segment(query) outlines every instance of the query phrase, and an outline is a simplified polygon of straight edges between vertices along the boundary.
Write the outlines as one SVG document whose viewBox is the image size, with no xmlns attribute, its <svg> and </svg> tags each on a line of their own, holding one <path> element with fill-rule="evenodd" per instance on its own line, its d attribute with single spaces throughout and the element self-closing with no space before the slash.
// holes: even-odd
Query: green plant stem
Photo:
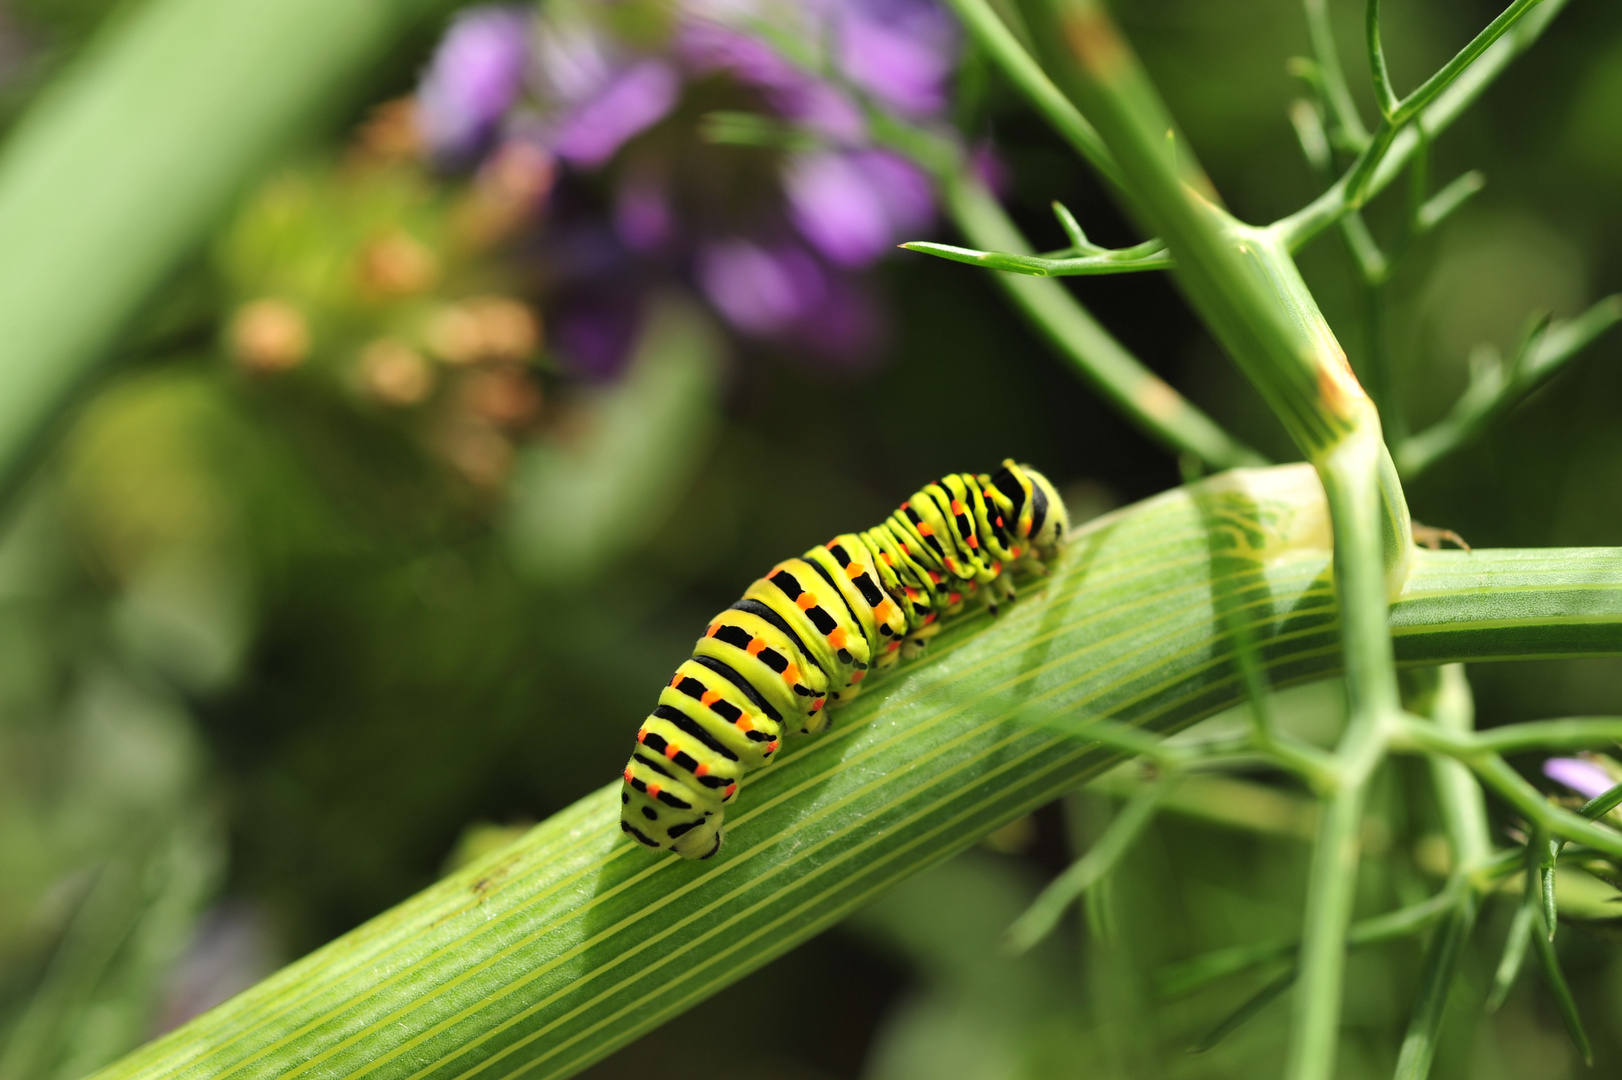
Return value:
<svg viewBox="0 0 1622 1080">
<path fill-rule="evenodd" d="M 1482 39 L 1481 35 L 1466 50 L 1471 59 L 1460 65 L 1458 55 L 1445 71 L 1452 71 L 1446 83 L 1432 86 L 1437 76 L 1404 102 L 1409 103 L 1424 91 L 1423 105 L 1401 125 L 1381 124 L 1390 131 L 1378 148 L 1371 141 L 1345 175 L 1309 205 L 1267 227 L 1293 252 L 1380 191 L 1394 179 L 1425 140 L 1434 139 L 1452 123 L 1521 52 L 1531 45 L 1568 0 L 1523 0 L 1512 7 L 1515 17 L 1479 50 L 1471 51 Z M 1354 182 L 1362 190 L 1352 199 Z"/>
<path fill-rule="evenodd" d="M 970 35 L 1043 118 L 1095 169 L 1119 190 L 1125 190 L 1125 184 L 1113 159 L 1095 129 L 1055 85 L 986 0 L 946 0 Z"/>
<path fill-rule="evenodd" d="M 1368 134 L 1352 98 L 1341 63 L 1327 6 L 1327 0 L 1303 0 L 1304 12 L 1314 55 L 1320 74 L 1324 99 L 1330 118 L 1352 143 L 1366 145 Z"/>
<path fill-rule="evenodd" d="M 1384 119 L 1390 120 L 1398 111 L 1401 103 L 1393 89 L 1381 41 L 1379 16 L 1380 6 L 1379 0 L 1366 0 L 1366 42 L 1377 104 Z"/>
<path fill-rule="evenodd" d="M 1322 534 L 1323 490 L 1309 467 L 1228 472 L 1097 520 L 1077 534 L 1049 576 L 997 620 L 975 619 L 946 629 L 922 661 L 871 681 L 825 736 L 789 744 L 782 762 L 749 777 L 720 857 L 706 863 L 651 857 L 619 834 L 617 780 L 536 828 L 512 846 L 454 875 L 101 1074 L 102 1080 L 337 1075 L 364 1069 L 373 1080 L 447 1080 L 477 1066 L 485 1079 L 567 1077 L 829 926 L 885 889 L 1107 768 L 1119 755 L 1091 748 L 1064 725 L 1080 714 L 1165 733 L 1245 700 L 1231 632 L 1213 602 L 1211 526 L 1199 500 L 1226 491 L 1245 511 L 1233 537 L 1251 536 L 1267 558 L 1243 572 L 1256 600 L 1245 608 L 1271 686 L 1283 687 L 1333 674 L 1341 667 L 1339 623 Z M 1418 664 L 1490 658 L 1622 654 L 1622 549 L 1420 553 L 1391 615 L 1398 660 Z M 625 723 L 628 742 L 635 717 L 597 717 L 594 722 Z"/>
<path fill-rule="evenodd" d="M 1128 352 L 1057 281 L 998 275 L 995 281 L 1080 375 L 1150 436 L 1173 452 L 1193 454 L 1213 470 L 1266 463 L 1262 456 L 1236 440 Z M 968 241 L 979 248 L 1023 252 L 1030 248 L 988 190 L 972 176 L 962 171 L 945 185 L 947 212 Z"/>
<path fill-rule="evenodd" d="M 89 384 L 119 338 L 159 287 L 206 241 L 209 231 L 243 189 L 313 120 L 336 118 L 344 87 L 387 49 L 412 22 L 450 3 L 437 0 L 156 0 L 109 21 L 102 35 L 38 98 L 8 137 L 0 167 L 0 323 L 5 329 L 0 378 L 0 492 L 15 488 L 74 398 Z"/>
<path fill-rule="evenodd" d="M 1152 820 L 1166 792 L 1177 780 L 1172 776 L 1164 776 L 1132 796 L 1091 849 L 1045 888 L 1031 905 L 1008 929 L 1005 939 L 1007 950 L 1022 954 L 1047 936 L 1058 924 L 1067 908 L 1111 871 Z"/>
</svg>

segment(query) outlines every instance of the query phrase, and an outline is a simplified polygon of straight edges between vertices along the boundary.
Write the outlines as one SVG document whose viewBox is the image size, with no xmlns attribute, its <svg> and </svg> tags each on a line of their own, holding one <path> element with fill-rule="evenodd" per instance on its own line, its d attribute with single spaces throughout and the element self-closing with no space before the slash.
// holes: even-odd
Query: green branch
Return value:
<svg viewBox="0 0 1622 1080">
<path fill-rule="evenodd" d="M 996 275 L 997 284 L 1083 378 L 1147 434 L 1174 452 L 1191 454 L 1213 469 L 1262 464 L 1266 459 L 1237 440 L 1129 353 L 1057 282 L 1021 276 Z M 972 245 L 1018 253 L 1029 249 L 1027 243 L 993 197 L 975 178 L 961 171 L 944 185 L 946 208 L 953 221 Z"/>
<path fill-rule="evenodd" d="M 1212 595 L 1233 585 L 1255 601 L 1243 608 L 1271 686 L 1286 686 L 1336 673 L 1341 656 L 1320 485 L 1307 466 L 1228 473 L 1099 519 L 1077 534 L 1049 578 L 996 620 L 978 618 L 946 629 L 924 660 L 871 682 L 824 736 L 790 744 L 783 761 L 750 777 L 721 857 L 705 864 L 647 855 L 619 834 L 617 780 L 546 822 L 510 847 L 456 874 L 102 1073 L 102 1080 L 365 1074 L 377 1080 L 447 1080 L 476 1068 L 487 1080 L 565 1078 L 831 925 L 892 885 L 1097 774 L 1118 757 L 1075 738 L 1073 718 L 1091 716 L 1164 734 L 1244 700 L 1235 640 Z M 1398 659 L 1420 663 L 1490 657 L 1622 654 L 1622 549 L 1421 553 L 1391 615 Z M 1213 570 L 1213 529 L 1224 550 L 1255 553 L 1247 567 Z M 634 730 L 635 717 L 602 717 L 597 720 Z M 1227 506 L 1226 523 L 1211 525 L 1211 504 Z"/>
</svg>

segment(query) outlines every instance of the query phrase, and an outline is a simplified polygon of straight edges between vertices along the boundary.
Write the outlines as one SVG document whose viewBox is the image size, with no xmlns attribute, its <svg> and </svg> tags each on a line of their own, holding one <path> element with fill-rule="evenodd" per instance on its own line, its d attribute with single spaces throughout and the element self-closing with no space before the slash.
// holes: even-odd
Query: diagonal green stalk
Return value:
<svg viewBox="0 0 1622 1080">
<path fill-rule="evenodd" d="M 1199 500 L 1223 495 L 1247 510 L 1228 528 L 1267 555 L 1243 573 L 1248 616 L 1271 685 L 1281 687 L 1332 674 L 1342 666 L 1321 489 L 1311 469 L 1292 466 L 1224 474 L 1097 520 L 1078 533 L 1049 578 L 996 620 L 977 619 L 946 629 L 924 660 L 871 683 L 824 736 L 788 746 L 785 760 L 749 779 L 723 854 L 707 864 L 652 857 L 630 845 L 618 831 L 617 783 L 588 796 L 509 847 L 458 873 L 101 1074 L 103 1080 L 364 1074 L 377 1080 L 447 1080 L 477 1067 L 479 1077 L 546 1080 L 568 1076 L 825 928 L 895 883 L 1073 787 L 1119 758 L 1072 735 L 1079 714 L 1164 734 L 1245 699 L 1232 632 L 1214 602 L 1211 527 Z M 1422 664 L 1464 659 L 1622 654 L 1622 549 L 1421 553 L 1391 616 L 1399 660 Z"/>
</svg>

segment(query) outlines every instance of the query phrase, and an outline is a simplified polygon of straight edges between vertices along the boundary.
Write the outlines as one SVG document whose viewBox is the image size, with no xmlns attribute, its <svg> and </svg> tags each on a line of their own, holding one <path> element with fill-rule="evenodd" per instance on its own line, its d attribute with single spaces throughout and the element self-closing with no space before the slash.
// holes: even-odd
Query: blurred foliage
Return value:
<svg viewBox="0 0 1622 1080">
<path fill-rule="evenodd" d="M 0 1080 L 71 1079 L 418 889 L 517 822 L 544 818 L 615 774 L 630 728 L 707 615 L 732 600 L 747 575 L 811 540 L 877 518 L 920 478 L 1016 455 L 1061 480 L 1073 507 L 1099 512 L 1177 483 L 1177 465 L 1075 383 L 976 271 L 905 257 L 876 270 L 894 322 L 882 364 L 852 373 L 758 341 L 727 342 L 691 298 L 666 298 L 625 381 L 588 388 L 566 377 L 547 340 L 545 283 L 526 275 L 515 222 L 529 212 L 488 175 L 446 179 L 392 148 L 387 110 L 270 176 L 216 232 L 207 262 L 173 285 L 135 336 L 157 343 L 97 393 L 2 526 L 0 566 Z M 1270 774 L 1177 807 L 1151 827 L 1080 922 L 1018 960 L 998 954 L 998 937 L 1045 880 L 1097 835 L 1137 778 L 1125 773 L 1036 816 L 1032 829 L 914 879 L 846 927 L 731 988 L 707 1007 L 592 1069 L 602 1080 L 658 1067 L 667 1080 L 713 1073 L 717 1016 L 772 1001 L 776 1043 L 738 1046 L 728 1071 L 763 1077 L 1251 1076 L 1282 1052 L 1288 1000 L 1276 1002 L 1205 1055 L 1184 1053 L 1275 973 L 1261 972 L 1161 1001 L 1155 971 L 1189 956 L 1295 926 L 1305 869 L 1294 791 Z M 1435 176 L 1481 167 L 1489 186 L 1401 270 L 1389 318 L 1402 406 L 1414 426 L 1436 420 L 1467 384 L 1470 351 L 1484 341 L 1509 354 L 1534 309 L 1569 318 L 1622 284 L 1622 7 L 1576 2 L 1436 148 Z M 1415 513 L 1484 546 L 1615 544 L 1622 535 L 1622 367 L 1616 335 L 1409 489 Z M 1239 213 L 1265 220 L 1316 193 L 1284 113 L 1295 88 L 1281 59 L 1307 50 L 1295 0 L 1140 0 L 1119 14 L 1215 181 Z M 1069 287 L 1137 354 L 1249 444 L 1288 458 L 1287 439 L 1160 276 L 1073 281 Z M 966 130 L 993 132 L 1012 181 L 1006 204 L 1039 247 L 1060 244 L 1048 204 L 1062 198 L 1101 244 L 1137 241 L 1069 151 L 970 57 L 964 68 Z M 1525 976 L 1491 1023 L 1477 1022 L 1493 975 L 1489 948 L 1474 952 L 1450 1005 L 1435 1076 L 1557 1078 L 1579 1071 L 1551 1001 Z M 1379 911 L 1434 892 L 1447 866 L 1424 787 L 1402 762 L 1383 775 L 1361 883 L 1361 909 Z M 1353 954 L 1342 1076 L 1389 1074 L 1417 979 L 1419 947 L 1406 941 Z M 1544 715 L 1616 712 L 1622 660 L 1472 668 L 1482 726 Z M 0 24 L 0 117 L 9 118 L 111 5 L 10 3 Z M 1561 958 L 1589 1024 L 1601 1075 L 1622 1067 L 1622 956 L 1597 927 L 1560 936 Z M 1497 10 L 1478 0 L 1388 5 L 1386 39 L 1399 85 L 1434 66 Z M 1303 256 L 1303 271 L 1357 365 L 1365 359 L 1360 291 L 1337 240 L 1325 238 Z M 1278 713 L 1334 733 L 1331 686 L 1283 695 Z M 1496 943 L 1515 904 L 1491 904 L 1476 934 Z M 1334 3 L 1344 43 L 1360 40 L 1361 4 Z M 1562 912 L 1603 914 L 1610 897 L 1597 882 L 1589 905 L 1562 896 Z M 1398 210 L 1377 204 L 1372 227 L 1392 229 Z"/>
</svg>

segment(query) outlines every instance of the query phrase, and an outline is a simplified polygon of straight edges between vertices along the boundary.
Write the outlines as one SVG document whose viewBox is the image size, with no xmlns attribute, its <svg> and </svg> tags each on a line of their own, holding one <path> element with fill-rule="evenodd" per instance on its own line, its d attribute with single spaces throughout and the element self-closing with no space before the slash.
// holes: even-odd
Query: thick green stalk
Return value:
<svg viewBox="0 0 1622 1080">
<path fill-rule="evenodd" d="M 1193 454 L 1213 470 L 1262 464 L 1266 459 L 1235 439 L 1156 374 L 1146 368 L 1112 336 L 1056 281 L 997 273 L 997 283 L 1080 375 L 1158 443 L 1176 452 Z M 957 227 L 972 244 L 983 249 L 1022 252 L 1030 250 L 1027 242 L 984 186 L 970 175 L 960 174 L 945 186 L 947 209 Z"/>
<path fill-rule="evenodd" d="M 842 918 L 884 889 L 1094 775 L 1118 758 L 1070 735 L 1077 717 L 1100 717 L 1165 733 L 1244 699 L 1232 629 L 1212 598 L 1238 584 L 1270 685 L 1286 686 L 1338 672 L 1342 656 L 1323 493 L 1306 465 L 1227 473 L 1099 519 L 1076 536 L 1048 579 L 995 621 L 981 618 L 947 629 L 923 661 L 873 681 L 824 736 L 789 745 L 784 761 L 749 778 L 721 857 L 705 864 L 647 855 L 619 834 L 617 781 L 545 823 L 511 847 L 455 875 L 101 1074 L 103 1078 L 367 1076 L 383 1080 L 568 1076 Z M 1495 657 L 1622 654 L 1622 549 L 1420 553 L 1391 620 L 1398 661 L 1428 663 Z M 1213 550 L 1250 556 L 1221 570 L 1236 581 L 1213 582 Z M 596 718 L 624 725 L 628 742 L 635 717 Z"/>
<path fill-rule="evenodd" d="M 385 51 L 412 21 L 447 2 L 424 0 L 155 0 L 111 21 L 102 37 L 37 101 L 9 136 L 0 165 L 0 384 L 0 491 L 16 485 L 26 464 L 156 290 L 198 248 L 237 195 L 320 110 L 332 111 L 336 93 Z"/>
</svg>

